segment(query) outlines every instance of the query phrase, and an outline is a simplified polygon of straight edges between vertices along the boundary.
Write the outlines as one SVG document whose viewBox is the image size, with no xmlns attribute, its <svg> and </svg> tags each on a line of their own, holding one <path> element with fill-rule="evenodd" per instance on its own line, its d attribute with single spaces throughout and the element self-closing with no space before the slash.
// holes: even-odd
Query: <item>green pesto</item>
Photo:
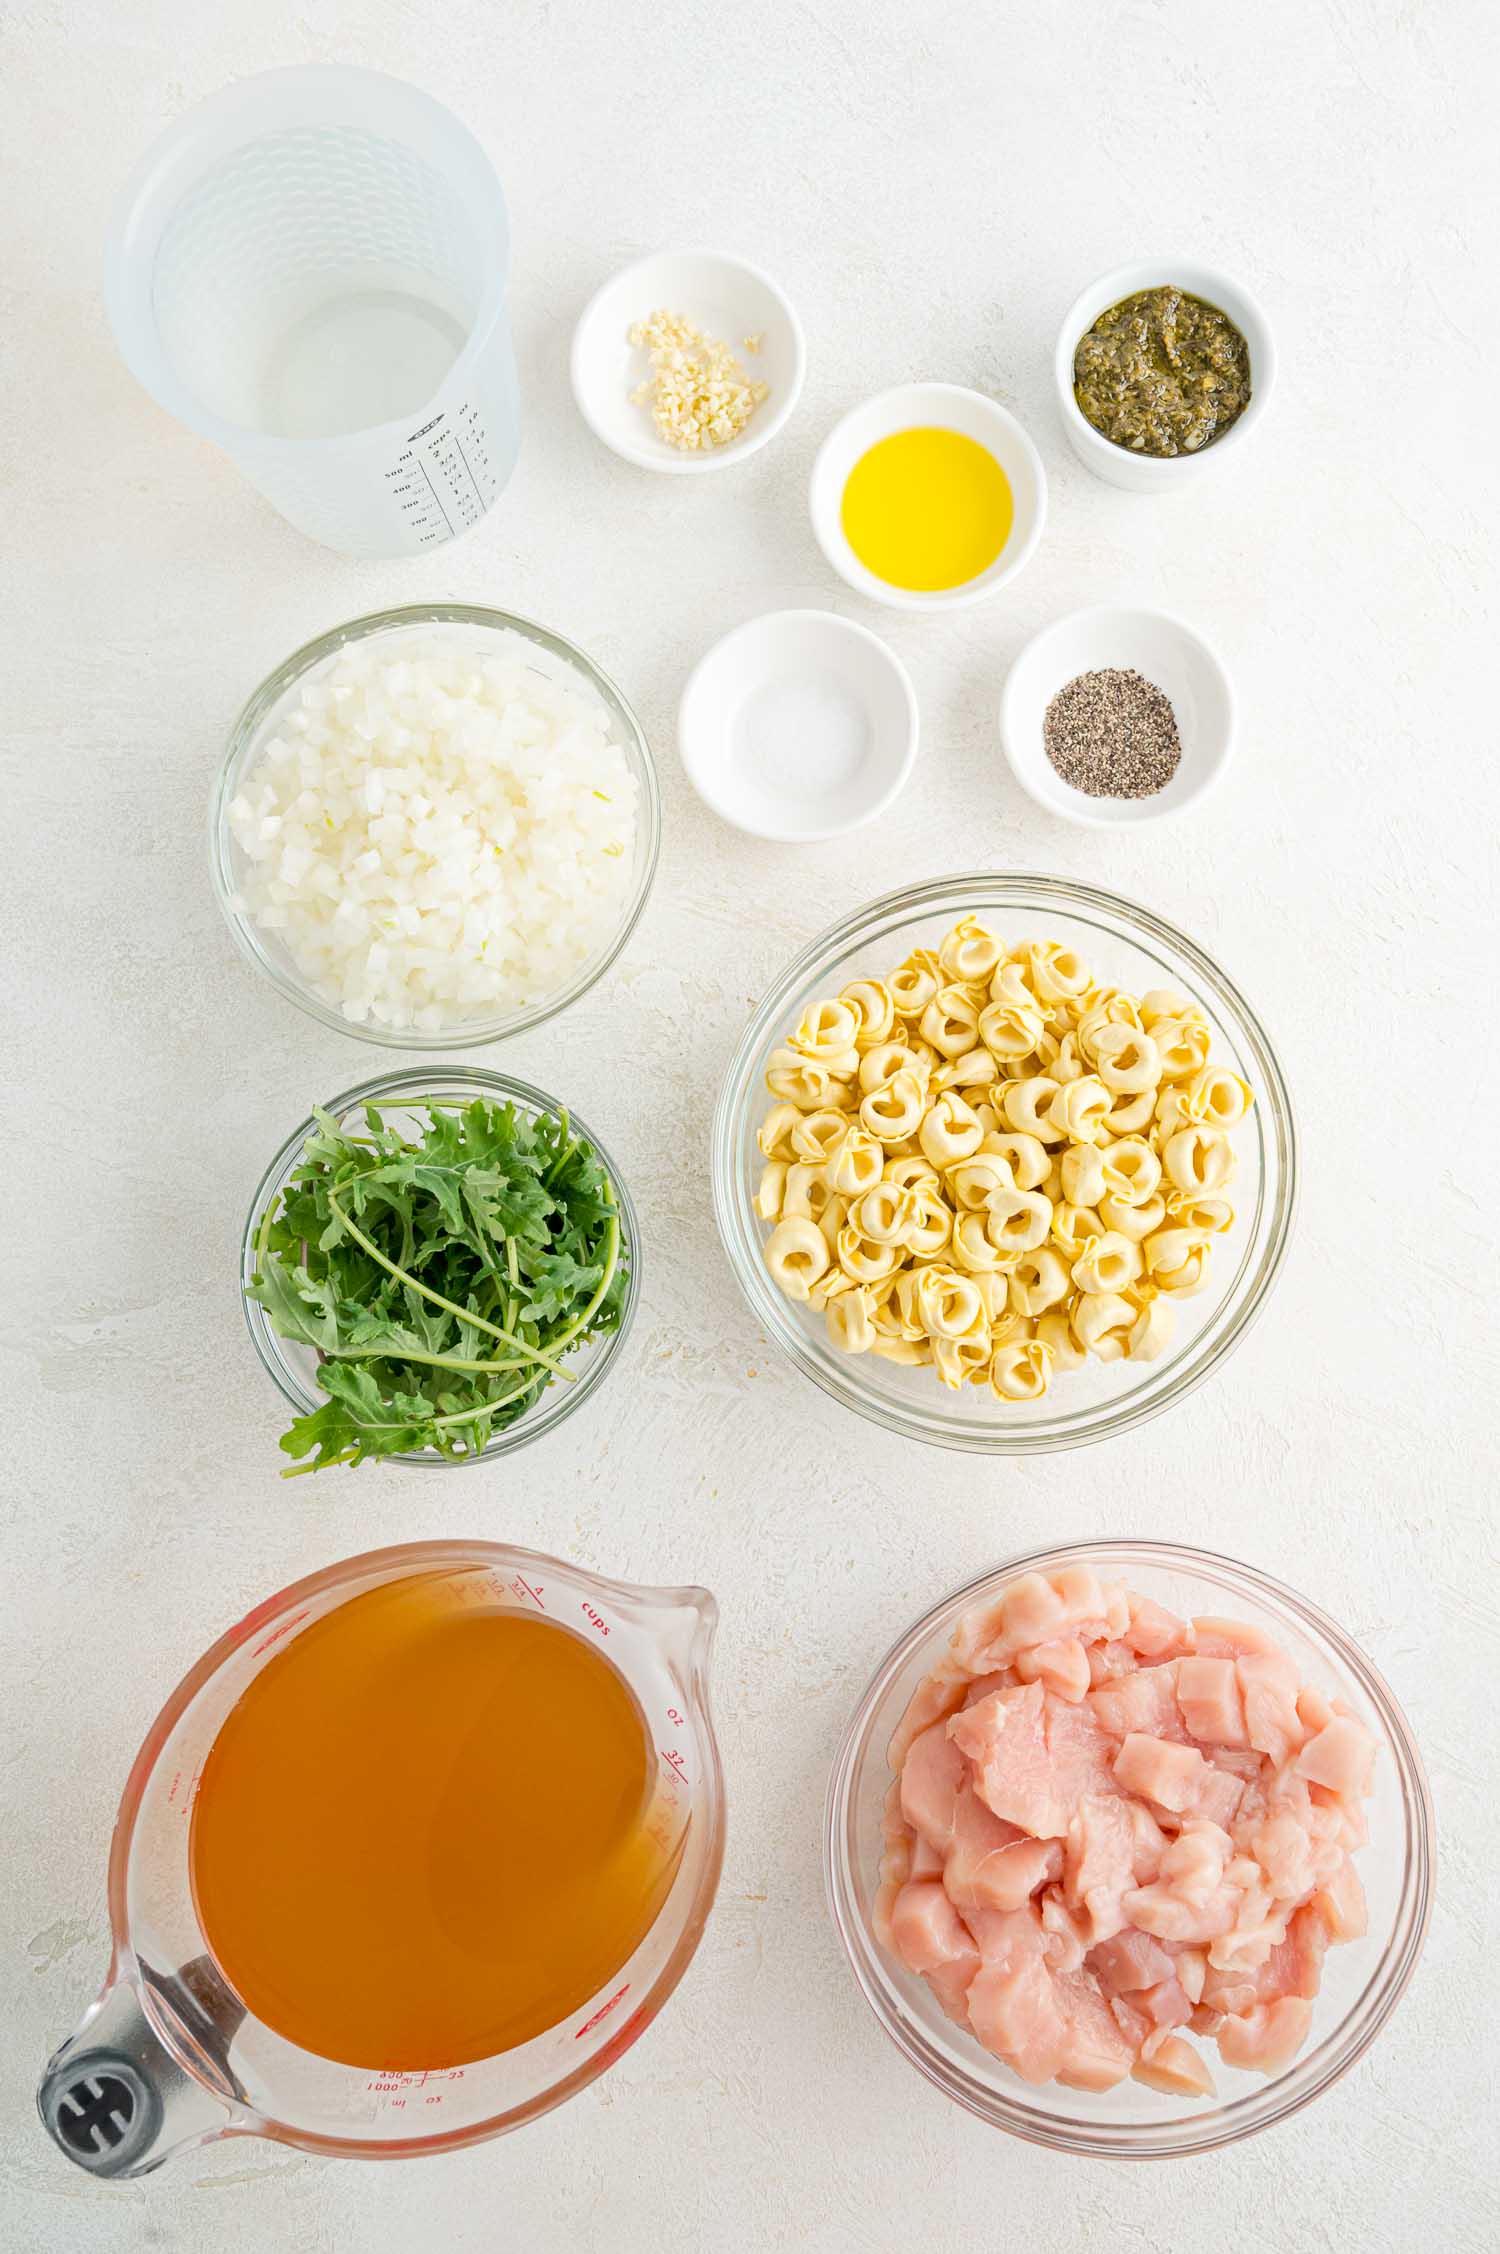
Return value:
<svg viewBox="0 0 1500 2254">
<path fill-rule="evenodd" d="M 1244 336 L 1221 309 L 1170 284 L 1136 293 L 1102 312 L 1077 346 L 1074 359 L 1075 396 L 1082 414 L 1105 438 L 1127 449 L 1159 459 L 1197 452 L 1221 438 L 1243 412 L 1251 397 L 1250 355 Z"/>
</svg>

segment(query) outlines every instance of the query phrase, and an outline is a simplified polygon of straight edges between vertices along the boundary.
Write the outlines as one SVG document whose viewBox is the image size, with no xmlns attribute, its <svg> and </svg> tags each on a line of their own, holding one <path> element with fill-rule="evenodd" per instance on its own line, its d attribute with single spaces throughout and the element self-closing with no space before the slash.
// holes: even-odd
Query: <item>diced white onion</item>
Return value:
<svg viewBox="0 0 1500 2254">
<path fill-rule="evenodd" d="M 350 645 L 293 693 L 227 812 L 244 864 L 238 893 L 246 912 L 283 947 L 310 988 L 351 1022 L 433 1031 L 540 1002 L 571 981 L 613 936 L 631 891 L 638 791 L 604 701 L 574 668 L 510 632 L 482 636 L 460 628 L 381 634 Z"/>
</svg>

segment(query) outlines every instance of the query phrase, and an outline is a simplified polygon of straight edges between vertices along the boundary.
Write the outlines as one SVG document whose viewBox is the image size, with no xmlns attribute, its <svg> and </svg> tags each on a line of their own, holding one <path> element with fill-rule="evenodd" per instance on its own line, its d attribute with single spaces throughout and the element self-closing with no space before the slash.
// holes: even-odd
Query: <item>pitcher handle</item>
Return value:
<svg viewBox="0 0 1500 2254">
<path fill-rule="evenodd" d="M 72 2162 L 94 2176 L 121 2179 L 148 2173 L 177 2151 L 223 2134 L 235 2125 L 240 2112 L 227 2090 L 221 2098 L 190 2072 L 158 2032 L 144 2006 L 135 1978 L 126 1973 L 105 1990 L 76 2031 L 51 2058 L 36 2093 L 41 2120 L 56 2144 Z"/>
</svg>

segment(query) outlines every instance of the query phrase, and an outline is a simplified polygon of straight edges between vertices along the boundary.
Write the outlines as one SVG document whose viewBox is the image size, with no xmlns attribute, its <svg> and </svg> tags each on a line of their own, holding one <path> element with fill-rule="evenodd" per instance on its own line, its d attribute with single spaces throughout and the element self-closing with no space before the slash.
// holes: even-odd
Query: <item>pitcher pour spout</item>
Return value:
<svg viewBox="0 0 1500 2254">
<path fill-rule="evenodd" d="M 142 1967 L 119 1972 L 76 2030 L 51 2058 L 37 2091 L 38 2110 L 50 2136 L 72 2162 L 98 2178 L 126 2179 L 150 2172 L 173 2154 L 246 2124 L 223 2058 L 242 2010 L 206 1959 L 183 1968 L 168 1985 L 179 1992 L 174 2000 L 160 1993 Z M 192 2057 L 199 2072 L 190 2072 L 183 2057 Z"/>
<path fill-rule="evenodd" d="M 717 1601 L 707 1589 L 695 1586 L 639 1590 L 636 1597 L 649 1621 L 650 1629 L 686 1685 L 706 1689 L 706 1677 L 719 1617 Z"/>
</svg>

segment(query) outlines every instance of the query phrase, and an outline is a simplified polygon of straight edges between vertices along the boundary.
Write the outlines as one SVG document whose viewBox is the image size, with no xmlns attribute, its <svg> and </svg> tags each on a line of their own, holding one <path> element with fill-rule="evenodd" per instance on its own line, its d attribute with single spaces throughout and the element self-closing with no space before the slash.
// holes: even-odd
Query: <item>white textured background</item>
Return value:
<svg viewBox="0 0 1500 2254">
<path fill-rule="evenodd" d="M 6 1488 L 0 1717 L 0 2245 L 19 2254 L 404 2254 L 408 2248 L 735 2254 L 916 2248 L 1473 2250 L 1494 2246 L 1496 1545 L 1493 1482 L 1495 799 L 1495 31 L 1486 0 L 1286 0 L 1246 7 L 782 0 L 736 10 L 485 0 L 12 5 L 0 68 L 3 633 L 3 1001 Z M 523 1541 L 632 1578 L 701 1578 L 723 1602 L 717 1697 L 731 1792 L 730 1859 L 706 1944 L 665 2018 L 601 2085 L 521 2137 L 383 2170 L 232 2143 L 127 2188 L 91 2185 L 49 2148 L 30 2111 L 37 2070 L 92 1995 L 105 1961 L 104 1855 L 117 1789 L 157 1703 L 206 1642 L 268 1590 L 342 1553 L 457 1532 Z M 1041 1539 L 1112 1532 L 1206 1540 L 1284 1575 L 1360 1636 L 1414 1719 L 1440 1807 L 1441 1885 L 1424 1965 L 1377 2050 L 1308 2115 L 1221 2157 L 1147 2169 L 1060 2160 L 985 2131 L 920 2083 L 858 2002 L 821 1907 L 818 1813 L 831 1745 L 876 1656 L 911 1614 L 955 1581 Z M 651 907 L 615 974 L 566 1017 L 492 1055 L 596 1117 L 640 1200 L 648 1250 L 643 1311 L 615 1382 L 557 1437 L 482 1473 L 277 1479 L 278 1402 L 249 1350 L 234 1289 L 238 1235 L 258 1169 L 307 1105 L 374 1069 L 376 1054 L 307 1023 L 240 965 L 209 897 L 202 811 L 227 725 L 250 686 L 308 635 L 373 606 L 428 596 L 513 605 L 580 639 L 636 698 L 661 762 L 667 841 Z M 1139 897 L 1219 953 L 1279 1040 L 1305 1137 L 1302 1225 L 1268 1313 L 1224 1373 L 1172 1414 L 1108 1448 L 1010 1466 L 930 1454 L 861 1426 L 776 1364 L 740 1304 L 710 1221 L 705 1142 L 715 1084 L 752 1000 L 792 949 L 864 897 L 975 861 L 1073 872 Z M 105 213 L 128 164 L 183 107 L 239 73 L 298 59 L 358 61 L 414 78 L 460 111 L 495 153 L 512 205 L 526 440 L 514 485 L 477 535 L 420 562 L 360 567 L 309 546 L 131 384 L 111 349 L 97 290 Z M 688 664 L 731 623 L 786 603 L 832 605 L 888 633 L 916 679 L 925 743 L 905 800 L 868 834 L 818 849 L 772 850 L 717 826 L 679 776 L 671 715 Z M 807 529 L 803 485 L 818 438 L 861 395 L 921 375 L 990 388 L 1035 431 L 1053 482 L 1049 531 L 1025 578 L 991 606 L 941 622 L 873 612 L 829 578 Z M 1242 699 L 1239 761 L 1217 798 L 1173 828 L 1101 839 L 1047 822 L 1008 783 L 991 716 L 1011 654 L 1062 609 L 1114 597 L 1178 606 L 1223 649 Z M 652 478 L 604 455 L 576 418 L 565 384 L 570 323 L 599 279 L 644 248 L 691 239 L 741 251 L 779 275 L 805 317 L 811 367 L 798 415 L 764 455 L 702 482 Z M 1172 246 L 1242 274 L 1277 324 L 1284 372 L 1271 422 L 1236 465 L 1168 505 L 1112 494 L 1066 455 L 1048 389 L 1056 323 L 1097 271 Z"/>
</svg>

